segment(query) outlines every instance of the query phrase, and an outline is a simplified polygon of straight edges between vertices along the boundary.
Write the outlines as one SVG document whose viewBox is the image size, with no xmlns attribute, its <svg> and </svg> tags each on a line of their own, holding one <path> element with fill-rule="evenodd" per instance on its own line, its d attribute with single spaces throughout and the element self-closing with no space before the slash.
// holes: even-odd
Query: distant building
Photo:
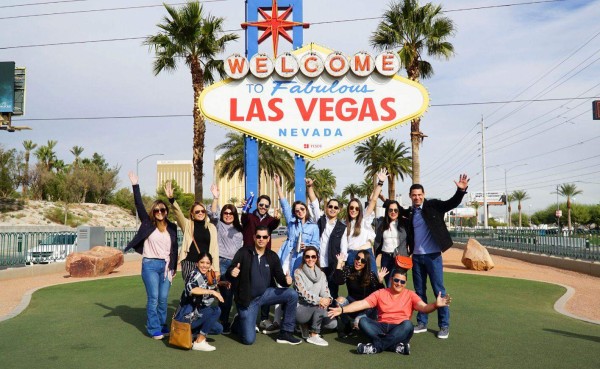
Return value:
<svg viewBox="0 0 600 369">
<path fill-rule="evenodd" d="M 226 177 L 218 178 L 217 175 L 219 168 L 217 160 L 218 160 L 220 156 L 216 156 L 214 164 L 214 170 L 213 177 L 220 191 L 220 195 L 218 200 L 219 206 L 229 203 L 233 203 L 238 207 L 245 198 L 245 178 L 243 177 L 240 179 L 238 175 L 234 175 L 231 179 L 227 179 Z M 268 213 L 273 214 L 273 208 L 280 208 L 279 203 L 279 199 L 272 177 L 261 174 L 259 181 L 259 194 L 255 194 L 255 198 L 254 207 L 256 207 L 256 199 L 259 195 L 266 194 L 271 198 L 271 207 Z M 293 191 L 291 192 L 284 193 L 290 204 L 295 200 L 295 195 Z M 287 184 L 283 179 L 282 187 L 285 191 Z"/>
<path fill-rule="evenodd" d="M 157 189 L 162 188 L 166 180 L 175 180 L 180 188 L 181 187 L 184 193 L 194 193 L 194 183 L 193 185 L 194 177 L 192 160 L 168 160 L 164 161 L 157 161 Z"/>
</svg>

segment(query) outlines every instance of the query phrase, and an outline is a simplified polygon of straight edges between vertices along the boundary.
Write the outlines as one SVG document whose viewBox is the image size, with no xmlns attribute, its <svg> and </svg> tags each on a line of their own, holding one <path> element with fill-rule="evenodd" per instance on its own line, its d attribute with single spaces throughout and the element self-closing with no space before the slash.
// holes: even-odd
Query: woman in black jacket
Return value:
<svg viewBox="0 0 600 369">
<path fill-rule="evenodd" d="M 137 252 L 143 255 L 141 276 L 146 289 L 147 297 L 147 303 L 146 307 L 147 319 L 146 328 L 149 335 L 153 338 L 159 340 L 170 332 L 166 325 L 167 307 L 167 300 L 172 280 L 176 273 L 177 259 L 177 226 L 167 220 L 168 206 L 163 201 L 158 200 L 153 203 L 149 212 L 144 208 L 138 182 L 138 177 L 133 172 L 129 172 L 129 176 L 133 189 L 135 204 L 141 224 L 135 236 L 128 244 L 124 251 L 125 252 L 133 248 Z"/>
<path fill-rule="evenodd" d="M 338 264 L 332 276 L 334 283 L 339 285 L 346 284 L 348 293 L 347 297 L 340 296 L 336 299 L 338 306 L 345 306 L 355 301 L 362 300 L 380 288 L 384 288 L 383 281 L 385 277 L 389 272 L 384 266 L 379 273 L 371 270 L 371 255 L 369 250 L 360 250 L 356 255 L 352 264 L 343 265 L 346 260 L 346 256 L 342 254 L 337 254 Z M 341 324 L 338 324 L 340 335 L 348 335 L 354 329 L 358 329 L 358 323 L 362 317 L 367 316 L 376 319 L 377 316 L 376 309 L 369 309 L 359 312 L 341 315 Z M 352 324 L 349 323 L 353 320 Z"/>
</svg>

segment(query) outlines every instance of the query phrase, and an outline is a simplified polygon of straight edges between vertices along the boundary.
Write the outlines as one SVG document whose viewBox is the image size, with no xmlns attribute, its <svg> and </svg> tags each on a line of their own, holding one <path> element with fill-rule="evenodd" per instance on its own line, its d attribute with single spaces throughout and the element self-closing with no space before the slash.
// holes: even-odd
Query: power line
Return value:
<svg viewBox="0 0 600 369">
<path fill-rule="evenodd" d="M 0 8 L 6 8 L 23 7 L 41 5 L 53 4 L 62 3 L 84 2 L 89 1 L 90 0 L 62 0 L 60 1 L 50 1 L 46 2 L 30 3 L 22 4 L 10 5 L 6 5 L 0 6 Z"/>
<path fill-rule="evenodd" d="M 146 5 L 112 8 L 90 9 L 86 10 L 68 11 L 48 13 L 31 14 L 25 15 L 14 16 L 0 17 L 0 20 L 15 19 L 37 17 L 47 16 L 62 15 L 100 12 L 139 9 L 161 7 L 165 6 L 162 4 L 156 5 Z M 204 0 L 203 3 L 214 2 L 218 2 L 231 1 L 229 0 Z M 173 3 L 168 5 L 176 6 L 179 5 L 184 5 L 187 3 Z"/>
<path fill-rule="evenodd" d="M 533 171 L 529 171 L 519 174 L 511 174 L 511 179 L 515 177 L 518 177 L 526 175 L 531 175 L 531 174 L 545 171 L 558 168 L 564 166 L 582 162 L 600 157 L 600 155 L 596 155 L 594 156 L 589 157 L 582 159 L 580 159 L 561 164 L 556 165 L 549 167 Z M 487 181 L 489 184 L 490 182 L 503 181 L 504 177 L 499 177 Z"/>
<path fill-rule="evenodd" d="M 591 97 L 584 97 L 562 98 L 558 98 L 536 99 L 512 100 L 504 101 L 496 101 L 476 102 L 458 103 L 436 104 L 431 104 L 430 107 L 445 107 L 454 106 L 477 105 L 502 104 L 525 102 L 540 102 L 557 101 L 572 100 L 595 99 L 599 97 L 593 96 Z M 491 127 L 491 125 L 488 127 L 487 128 Z"/>
</svg>

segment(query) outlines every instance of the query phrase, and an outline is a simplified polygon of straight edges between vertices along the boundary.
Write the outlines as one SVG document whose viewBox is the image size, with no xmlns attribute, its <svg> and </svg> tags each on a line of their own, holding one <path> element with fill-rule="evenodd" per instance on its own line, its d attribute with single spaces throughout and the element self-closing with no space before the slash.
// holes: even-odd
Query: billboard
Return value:
<svg viewBox="0 0 600 369">
<path fill-rule="evenodd" d="M 487 204 L 490 205 L 506 205 L 506 200 L 505 193 L 501 191 L 499 192 L 490 192 L 488 191 L 486 196 Z M 481 206 L 484 203 L 483 192 L 474 192 L 470 194 L 471 202 L 478 202 Z"/>
<path fill-rule="evenodd" d="M 426 89 L 422 85 L 395 74 L 401 65 L 393 53 L 383 53 L 376 57 L 361 52 L 350 57 L 312 43 L 290 53 L 282 54 L 274 60 L 259 54 L 249 60 L 237 55 L 226 59 L 225 66 L 230 78 L 207 87 L 200 96 L 198 104 L 202 113 L 207 119 L 310 159 L 315 159 L 329 154 L 422 115 L 429 106 L 429 98 Z"/>
<path fill-rule="evenodd" d="M 596 100 L 594 101 L 593 102 L 593 120 L 600 120 L 600 100 Z"/>
<path fill-rule="evenodd" d="M 15 62 L 0 62 L 0 113 L 13 113 L 14 107 L 14 92 L 15 70 Z"/>
</svg>

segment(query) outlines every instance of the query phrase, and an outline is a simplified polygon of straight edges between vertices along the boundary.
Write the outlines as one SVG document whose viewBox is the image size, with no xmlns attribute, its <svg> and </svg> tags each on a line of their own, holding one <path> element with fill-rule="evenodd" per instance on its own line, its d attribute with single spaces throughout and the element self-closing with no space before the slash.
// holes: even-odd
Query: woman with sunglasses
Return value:
<svg viewBox="0 0 600 369">
<path fill-rule="evenodd" d="M 217 289 L 221 285 L 227 284 L 230 282 L 219 282 L 211 269 L 212 265 L 212 257 L 209 253 L 201 252 L 199 255 L 199 260 L 185 282 L 178 309 L 174 318 L 178 321 L 191 323 L 192 333 L 197 334 L 191 350 L 204 351 L 213 351 L 217 349 L 206 341 L 207 334 L 219 335 L 224 330 L 218 320 L 220 313 L 220 308 L 216 306 L 211 306 L 215 298 L 221 303 L 225 300 Z"/>
<path fill-rule="evenodd" d="M 182 275 L 184 282 L 188 278 L 198 262 L 200 253 L 209 253 L 215 257 L 213 267 L 218 276 L 220 275 L 219 252 L 217 241 L 217 232 L 216 228 L 207 218 L 205 205 L 200 202 L 194 202 L 189 211 L 189 219 L 185 217 L 179 205 L 175 200 L 171 181 L 166 181 L 164 189 L 167 197 L 172 206 L 175 216 L 176 221 L 183 232 L 183 238 L 181 247 L 179 251 L 178 261 L 181 265 Z"/>
<path fill-rule="evenodd" d="M 361 300 L 377 290 L 384 287 L 383 282 L 385 277 L 389 272 L 384 266 L 378 274 L 376 269 L 371 269 L 371 262 L 372 254 L 367 249 L 358 251 L 351 264 L 347 262 L 344 267 L 345 255 L 341 254 L 337 254 L 337 267 L 333 274 L 333 282 L 339 285 L 346 284 L 348 293 L 347 297 L 340 296 L 336 299 L 338 306 L 345 306 L 355 301 Z M 360 319 L 366 316 L 377 319 L 376 309 L 368 309 L 359 312 L 342 315 L 338 331 L 340 336 L 348 336 L 353 330 L 357 330 Z"/>
<path fill-rule="evenodd" d="M 300 324 L 303 338 L 309 343 L 320 346 L 328 346 L 328 342 L 323 339 L 320 335 L 322 327 L 333 329 L 337 327 L 337 321 L 327 318 L 327 310 L 333 301 L 328 286 L 327 278 L 320 266 L 318 249 L 312 246 L 308 246 L 304 249 L 302 261 L 299 268 L 295 271 L 294 276 L 295 283 L 294 287 L 298 294 L 298 304 L 296 312 L 296 320 Z"/>
<path fill-rule="evenodd" d="M 211 192 L 213 196 L 213 201 L 211 207 L 207 213 L 212 223 L 216 225 L 217 231 L 219 254 L 220 275 L 225 279 L 227 269 L 229 268 L 236 253 L 243 245 L 243 233 L 242 226 L 239 219 L 237 208 L 232 204 L 225 204 L 219 213 L 218 204 L 218 200 L 220 192 L 215 183 L 211 187 Z M 221 286 L 220 291 L 224 301 L 218 304 L 221 310 L 220 321 L 224 328 L 223 333 L 228 335 L 230 331 L 229 316 L 231 311 L 233 295 L 232 290 Z"/>
<path fill-rule="evenodd" d="M 301 201 L 296 201 L 290 206 L 282 191 L 280 178 L 276 173 L 274 176 L 275 185 L 277 189 L 282 211 L 287 223 L 288 235 L 286 240 L 278 251 L 278 255 L 285 273 L 290 273 L 292 277 L 295 270 L 299 267 L 301 260 L 302 252 L 306 246 L 313 246 L 318 250 L 320 247 L 320 239 L 318 226 L 313 220 L 305 203 Z"/>
<path fill-rule="evenodd" d="M 166 325 L 167 300 L 172 280 L 176 273 L 177 265 L 177 226 L 168 220 L 168 206 L 161 200 L 154 201 L 149 212 L 146 212 L 141 195 L 137 175 L 130 171 L 129 176 L 133 188 L 134 200 L 141 224 L 134 238 L 129 242 L 124 251 L 125 252 L 133 248 L 137 252 L 143 255 L 141 275 L 144 283 L 147 295 L 146 313 L 147 317 L 146 328 L 149 335 L 153 338 L 159 340 L 170 332 Z"/>
<path fill-rule="evenodd" d="M 407 234 L 406 230 L 408 225 L 407 210 L 401 207 L 397 201 L 393 200 L 387 200 L 386 212 L 384 217 L 378 221 L 374 246 L 376 251 L 376 255 L 381 254 L 381 267 L 385 267 L 389 270 L 393 270 L 397 268 L 395 261 L 395 256 L 399 255 L 404 256 L 409 256 L 407 241 Z M 387 281 L 387 285 L 390 286 L 389 275 Z"/>
<path fill-rule="evenodd" d="M 346 234 L 348 241 L 348 253 L 346 263 L 351 266 L 358 252 L 362 250 L 370 254 L 370 268 L 373 272 L 377 270 L 375 255 L 373 251 L 373 243 L 375 238 L 375 234 L 373 230 L 372 224 L 375 217 L 375 208 L 377 200 L 381 192 L 383 184 L 387 176 L 387 170 L 384 168 L 377 173 L 378 182 L 374 184 L 374 188 L 369 200 L 368 206 L 364 213 L 360 200 L 356 198 L 352 198 L 348 205 L 346 217 L 347 230 Z"/>
</svg>

